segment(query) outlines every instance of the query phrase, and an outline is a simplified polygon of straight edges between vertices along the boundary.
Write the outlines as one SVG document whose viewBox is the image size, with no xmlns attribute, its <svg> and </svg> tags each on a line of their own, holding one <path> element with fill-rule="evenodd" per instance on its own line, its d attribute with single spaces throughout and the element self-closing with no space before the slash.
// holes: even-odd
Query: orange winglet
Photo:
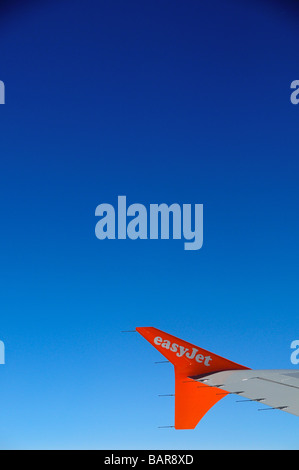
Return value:
<svg viewBox="0 0 299 470">
<path fill-rule="evenodd" d="M 221 391 L 221 395 L 218 388 L 212 387 L 190 379 L 186 379 L 186 377 L 176 372 L 175 373 L 175 429 L 194 429 L 202 418 L 214 405 L 228 394 L 228 393 Z"/>
<path fill-rule="evenodd" d="M 194 380 L 191 378 L 201 375 L 205 376 L 211 373 L 227 370 L 239 370 L 248 368 L 235 363 L 162 331 L 152 327 L 140 327 L 135 329 L 139 333 L 174 365 L 175 373 L 175 429 L 194 429 L 200 420 L 210 408 L 226 395 L 226 391 L 220 394 L 218 388 L 209 386 Z"/>
</svg>

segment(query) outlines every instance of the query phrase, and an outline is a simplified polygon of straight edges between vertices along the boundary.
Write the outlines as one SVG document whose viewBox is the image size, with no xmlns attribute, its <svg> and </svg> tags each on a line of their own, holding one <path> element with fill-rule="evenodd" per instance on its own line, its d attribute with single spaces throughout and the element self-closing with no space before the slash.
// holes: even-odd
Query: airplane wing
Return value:
<svg viewBox="0 0 299 470">
<path fill-rule="evenodd" d="M 249 400 L 258 402 L 262 404 L 270 406 L 272 408 L 285 411 L 294 415 L 299 416 L 299 371 L 289 370 L 248 370 L 232 371 L 228 370 L 207 375 L 203 375 L 198 377 L 193 377 L 193 380 L 218 389 L 220 394 L 222 389 L 225 393 L 236 394 Z"/>
<path fill-rule="evenodd" d="M 153 327 L 140 327 L 135 329 L 170 362 L 174 365 L 175 379 L 175 429 L 194 429 L 198 423 L 211 407 L 228 394 L 235 394 L 245 399 L 258 402 L 269 406 L 273 409 L 281 410 L 299 416 L 299 371 L 289 370 L 252 370 L 247 367 L 240 365 L 178 338 Z"/>
</svg>

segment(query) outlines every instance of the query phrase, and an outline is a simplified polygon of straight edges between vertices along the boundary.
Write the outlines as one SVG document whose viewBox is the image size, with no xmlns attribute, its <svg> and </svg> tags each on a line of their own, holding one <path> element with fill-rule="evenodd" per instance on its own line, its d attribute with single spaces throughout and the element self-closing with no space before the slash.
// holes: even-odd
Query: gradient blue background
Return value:
<svg viewBox="0 0 299 470">
<path fill-rule="evenodd" d="M 158 398 L 158 394 L 173 393 L 173 372 L 170 364 L 154 365 L 162 357 L 137 334 L 122 335 L 119 331 L 142 326 L 154 326 L 251 368 L 295 368 L 290 361 L 290 342 L 299 338 L 298 249 L 299 108 L 290 104 L 290 83 L 298 77 L 299 12 L 292 2 L 250 1 L 131 1 L 61 0 L 57 2 L 17 2 L 8 10 L 3 3 L 0 21 L 0 79 L 6 83 L 6 105 L 0 108 L 1 137 L 0 141 L 1 251 L 0 337 L 6 344 L 6 365 L 0 368 L 0 448 L 5 449 L 257 449 L 299 449 L 299 418 L 275 411 L 257 412 L 261 405 L 254 403 L 238 404 L 235 396 L 225 398 L 206 415 L 195 431 L 161 430 L 157 426 L 173 424 L 173 398 Z M 204 247 L 196 252 L 185 252 L 182 241 L 98 241 L 94 234 L 96 205 L 105 202 L 116 205 L 118 195 L 126 195 L 129 203 L 204 203 Z"/>
</svg>

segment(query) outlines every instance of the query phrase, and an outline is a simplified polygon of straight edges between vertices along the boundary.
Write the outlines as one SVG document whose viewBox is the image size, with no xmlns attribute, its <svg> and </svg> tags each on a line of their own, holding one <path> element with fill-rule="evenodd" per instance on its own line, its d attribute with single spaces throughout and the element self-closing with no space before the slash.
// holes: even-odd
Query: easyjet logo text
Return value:
<svg viewBox="0 0 299 470">
<path fill-rule="evenodd" d="M 155 345 L 160 346 L 165 349 L 169 350 L 174 353 L 176 353 L 176 356 L 180 358 L 184 356 L 190 360 L 194 360 L 199 363 L 203 363 L 205 366 L 209 366 L 212 360 L 211 356 L 205 356 L 199 353 L 198 349 L 193 347 L 191 350 L 175 343 L 172 343 L 168 340 L 163 340 L 163 338 L 156 336 L 154 340 Z"/>
</svg>

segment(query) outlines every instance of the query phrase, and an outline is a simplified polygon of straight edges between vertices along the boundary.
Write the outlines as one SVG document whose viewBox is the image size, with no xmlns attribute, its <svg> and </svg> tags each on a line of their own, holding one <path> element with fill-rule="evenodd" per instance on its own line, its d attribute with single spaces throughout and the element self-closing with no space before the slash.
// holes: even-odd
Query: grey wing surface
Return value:
<svg viewBox="0 0 299 470">
<path fill-rule="evenodd" d="M 247 399 L 267 405 L 272 408 L 284 411 L 294 415 L 299 416 L 299 370 L 284 370 L 231 370 L 193 377 L 192 378 L 207 385 L 218 388 L 220 394 L 222 390 L 229 393 L 238 395 Z"/>
</svg>

